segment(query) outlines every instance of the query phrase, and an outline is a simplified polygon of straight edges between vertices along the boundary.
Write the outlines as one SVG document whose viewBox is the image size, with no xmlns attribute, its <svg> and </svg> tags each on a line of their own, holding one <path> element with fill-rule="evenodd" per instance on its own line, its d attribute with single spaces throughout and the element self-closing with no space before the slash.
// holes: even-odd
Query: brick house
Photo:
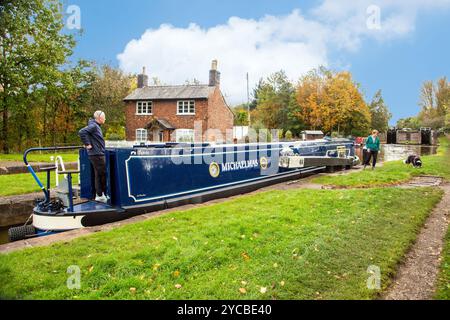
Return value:
<svg viewBox="0 0 450 320">
<path fill-rule="evenodd" d="M 207 141 L 226 142 L 226 132 L 233 129 L 234 116 L 227 104 L 220 90 L 220 73 L 217 69 L 217 61 L 213 60 L 209 76 L 209 85 L 148 86 L 148 78 L 144 68 L 142 74 L 138 75 L 138 88 L 124 99 L 126 118 L 126 140 L 140 142 L 166 142 Z M 196 136 L 194 136 L 194 124 L 196 129 Z"/>
</svg>

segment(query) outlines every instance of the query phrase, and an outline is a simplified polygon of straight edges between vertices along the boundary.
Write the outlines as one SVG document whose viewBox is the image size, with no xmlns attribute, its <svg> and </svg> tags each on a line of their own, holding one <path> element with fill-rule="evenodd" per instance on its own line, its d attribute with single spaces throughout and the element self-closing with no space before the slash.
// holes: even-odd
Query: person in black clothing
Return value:
<svg viewBox="0 0 450 320">
<path fill-rule="evenodd" d="M 79 135 L 87 151 L 89 159 L 94 169 L 95 177 L 95 186 L 96 196 L 95 200 L 106 203 L 108 199 L 105 194 L 106 192 L 106 174 L 105 151 L 105 143 L 101 129 L 101 125 L 105 123 L 106 119 L 104 111 L 96 111 L 94 114 L 94 118 L 89 120 L 88 125 L 79 131 Z"/>
</svg>

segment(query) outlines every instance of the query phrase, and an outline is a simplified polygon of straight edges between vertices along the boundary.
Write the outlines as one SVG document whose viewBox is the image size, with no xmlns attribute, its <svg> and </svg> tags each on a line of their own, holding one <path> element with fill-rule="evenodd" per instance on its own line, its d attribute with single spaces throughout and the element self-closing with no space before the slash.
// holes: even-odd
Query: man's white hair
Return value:
<svg viewBox="0 0 450 320">
<path fill-rule="evenodd" d="M 99 110 L 98 110 L 94 112 L 94 118 L 96 119 L 102 116 L 103 113 L 104 115 L 104 112 Z"/>
</svg>

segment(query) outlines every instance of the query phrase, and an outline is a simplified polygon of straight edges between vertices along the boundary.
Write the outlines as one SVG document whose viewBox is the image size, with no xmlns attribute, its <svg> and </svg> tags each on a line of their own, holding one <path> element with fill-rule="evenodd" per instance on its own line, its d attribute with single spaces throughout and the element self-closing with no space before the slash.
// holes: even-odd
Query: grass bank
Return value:
<svg viewBox="0 0 450 320">
<path fill-rule="evenodd" d="M 27 158 L 29 162 L 54 162 L 54 158 L 52 161 L 52 157 L 56 157 L 58 155 L 62 155 L 64 162 L 76 162 L 78 159 L 78 153 L 65 153 L 57 152 L 59 153 L 50 152 L 45 153 L 30 153 Z M 23 154 L 16 153 L 10 154 L 0 154 L 0 161 L 16 161 L 23 162 Z"/>
<path fill-rule="evenodd" d="M 406 165 L 401 161 L 385 162 L 382 167 L 378 167 L 373 171 L 369 168 L 365 170 L 344 175 L 330 176 L 324 176 L 313 179 L 313 183 L 318 183 L 326 185 L 331 185 L 339 187 L 365 187 L 389 185 L 407 181 L 415 176 L 422 175 L 428 175 L 441 176 L 450 182 L 450 143 L 448 138 L 444 137 L 440 139 L 440 145 L 436 155 L 426 156 L 422 156 L 423 164 L 423 168 L 417 169 Z"/>
<path fill-rule="evenodd" d="M 226 202 L 174 213 L 52 246 L 24 250 L 0 256 L 0 297 L 14 299 L 135 299 L 368 299 L 376 297 L 378 291 L 367 289 L 368 267 L 372 265 L 380 267 L 382 289 L 388 285 L 390 277 L 432 208 L 441 199 L 442 191 L 435 188 L 400 189 L 392 188 L 377 188 L 369 190 L 306 190 L 272 191 L 242 197 Z M 79 266 L 81 274 L 81 289 L 69 290 L 66 286 L 67 268 L 72 265 Z"/>
<path fill-rule="evenodd" d="M 29 193 L 37 192 L 41 190 L 33 178 L 28 172 L 23 174 L 0 175 L 0 196 L 4 196 L 17 195 Z M 40 172 L 36 174 L 44 185 L 46 182 L 46 172 Z M 55 176 L 55 172 L 51 172 L 51 187 L 54 188 L 56 180 Z M 78 176 L 76 173 L 73 177 L 73 185 L 76 185 L 78 182 Z"/>
<path fill-rule="evenodd" d="M 449 228 L 446 235 L 445 244 L 442 254 L 443 259 L 441 263 L 440 271 L 438 279 L 437 290 L 435 297 L 436 299 L 445 300 L 450 300 L 450 228 Z"/>
</svg>

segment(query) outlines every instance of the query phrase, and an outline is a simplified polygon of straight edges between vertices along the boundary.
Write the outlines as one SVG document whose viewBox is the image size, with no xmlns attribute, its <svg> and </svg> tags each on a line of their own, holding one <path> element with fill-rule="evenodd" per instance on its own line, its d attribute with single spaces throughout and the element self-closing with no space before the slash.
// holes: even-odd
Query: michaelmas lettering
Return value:
<svg viewBox="0 0 450 320">
<path fill-rule="evenodd" d="M 259 166 L 258 160 L 245 160 L 237 162 L 233 162 L 223 163 L 222 166 L 221 171 L 223 172 L 232 171 L 249 168 L 254 168 Z"/>
</svg>

